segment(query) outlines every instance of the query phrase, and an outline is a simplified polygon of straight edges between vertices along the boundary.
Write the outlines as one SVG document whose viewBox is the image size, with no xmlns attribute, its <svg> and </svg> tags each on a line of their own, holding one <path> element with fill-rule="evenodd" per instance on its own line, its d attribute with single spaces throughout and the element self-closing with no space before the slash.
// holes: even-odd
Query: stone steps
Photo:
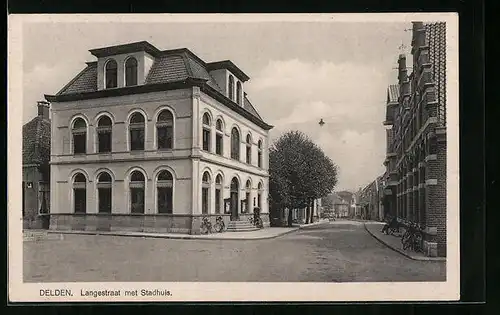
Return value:
<svg viewBox="0 0 500 315">
<path fill-rule="evenodd" d="M 227 228 L 228 233 L 229 232 L 234 232 L 253 231 L 258 230 L 258 228 L 250 223 L 250 222 L 246 220 L 241 220 L 243 221 L 229 221 Z"/>
</svg>

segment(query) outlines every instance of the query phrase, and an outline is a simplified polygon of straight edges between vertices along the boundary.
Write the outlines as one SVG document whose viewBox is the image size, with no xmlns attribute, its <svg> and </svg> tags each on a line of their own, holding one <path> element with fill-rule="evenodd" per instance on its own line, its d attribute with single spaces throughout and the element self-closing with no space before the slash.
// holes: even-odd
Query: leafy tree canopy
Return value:
<svg viewBox="0 0 500 315">
<path fill-rule="evenodd" d="M 274 142 L 270 149 L 269 158 L 270 188 L 270 194 L 271 202 L 289 208 L 301 208 L 306 206 L 308 199 L 315 199 L 327 196 L 333 189 L 337 183 L 337 167 L 329 157 L 325 155 L 321 148 L 309 139 L 306 135 L 299 131 L 292 131 L 284 134 Z"/>
</svg>

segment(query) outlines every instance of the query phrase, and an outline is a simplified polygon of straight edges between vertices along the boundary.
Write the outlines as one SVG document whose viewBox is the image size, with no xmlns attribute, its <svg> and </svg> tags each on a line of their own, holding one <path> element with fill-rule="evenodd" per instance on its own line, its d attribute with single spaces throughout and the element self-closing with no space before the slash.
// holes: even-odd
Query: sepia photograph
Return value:
<svg viewBox="0 0 500 315">
<path fill-rule="evenodd" d="M 8 219 L 9 233 L 9 299 L 19 301 L 170 301 L 283 300 L 335 301 L 457 300 L 459 296 L 458 70 L 458 14 L 394 14 L 257 15 L 22 15 L 9 17 L 9 174 Z"/>
</svg>

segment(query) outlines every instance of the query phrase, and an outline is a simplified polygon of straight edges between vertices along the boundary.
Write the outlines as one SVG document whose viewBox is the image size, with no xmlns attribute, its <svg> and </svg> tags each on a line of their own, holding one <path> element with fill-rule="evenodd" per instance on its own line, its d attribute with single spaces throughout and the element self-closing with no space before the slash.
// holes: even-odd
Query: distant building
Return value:
<svg viewBox="0 0 500 315">
<path fill-rule="evenodd" d="M 360 194 L 361 216 L 363 219 L 380 221 L 384 219 L 383 207 L 382 202 L 382 196 L 381 177 L 378 178 L 369 184 L 362 190 Z"/>
<path fill-rule="evenodd" d="M 337 202 L 334 204 L 334 208 L 335 216 L 338 218 L 347 218 L 349 215 L 349 203 L 343 199 L 339 198 Z"/>
<path fill-rule="evenodd" d="M 51 202 L 51 228 L 95 231 L 106 230 L 187 233 L 198 234 L 203 217 L 215 223 L 215 218 L 222 217 L 228 227 L 233 223 L 253 217 L 254 208 L 259 208 L 263 223 L 268 225 L 268 163 L 269 131 L 272 127 L 263 121 L 245 92 L 245 84 L 250 78 L 231 61 L 206 62 L 186 48 L 161 51 L 146 41 L 89 50 L 96 60 L 87 63 L 86 67 L 55 95 L 46 95 L 52 106 Z"/>
<path fill-rule="evenodd" d="M 294 223 L 303 224 L 306 222 L 307 216 L 307 208 L 303 208 L 301 209 L 293 209 L 292 212 L 292 220 Z M 313 220 L 316 221 L 319 219 L 323 211 L 324 211 L 322 206 L 321 199 L 319 198 L 314 200 L 312 206 L 311 211 L 313 211 Z M 285 219 L 287 219 L 287 215 L 285 215 Z"/>
<path fill-rule="evenodd" d="M 23 228 L 32 229 L 48 228 L 48 216 L 43 216 L 50 210 L 50 164 L 50 148 L 51 138 L 49 110 L 49 103 L 41 100 L 37 105 L 38 115 L 23 126 L 22 163 L 22 206 Z"/>
<path fill-rule="evenodd" d="M 387 107 L 384 125 L 388 126 L 387 133 L 387 141 L 386 172 L 383 178 L 384 184 L 384 207 L 387 213 L 406 221 L 419 223 L 423 227 L 424 235 L 424 250 L 428 256 L 446 256 L 446 141 L 446 26 L 445 22 L 431 23 L 413 22 L 412 49 L 413 67 L 412 72 L 408 75 L 405 55 L 400 55 L 398 61 L 398 84 L 389 86 L 387 93 Z"/>
</svg>

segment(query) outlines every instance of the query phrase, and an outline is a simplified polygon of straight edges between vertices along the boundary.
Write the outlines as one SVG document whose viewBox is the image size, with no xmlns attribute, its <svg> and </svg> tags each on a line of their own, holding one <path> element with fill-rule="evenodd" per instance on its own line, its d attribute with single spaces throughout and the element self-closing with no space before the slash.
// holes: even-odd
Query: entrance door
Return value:
<svg viewBox="0 0 500 315">
<path fill-rule="evenodd" d="M 231 220 L 237 220 L 239 216 L 238 213 L 239 197 L 238 193 L 239 189 L 239 186 L 237 178 L 233 178 L 231 182 L 230 193 L 230 200 L 231 206 L 230 204 L 231 212 Z"/>
</svg>

